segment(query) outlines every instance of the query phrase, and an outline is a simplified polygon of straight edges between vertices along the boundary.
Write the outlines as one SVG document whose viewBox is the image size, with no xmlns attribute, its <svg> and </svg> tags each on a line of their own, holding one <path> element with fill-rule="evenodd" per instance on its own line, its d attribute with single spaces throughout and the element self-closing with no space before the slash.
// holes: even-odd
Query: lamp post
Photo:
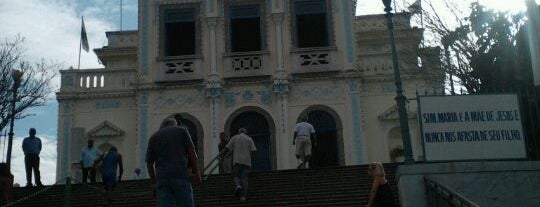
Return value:
<svg viewBox="0 0 540 207">
<path fill-rule="evenodd" d="M 411 140 L 410 135 L 408 121 L 408 117 L 405 106 L 407 100 L 403 93 L 401 77 L 400 76 L 400 71 L 397 53 L 395 42 L 394 31 L 393 17 L 391 4 L 391 0 L 382 0 L 385 7 L 384 11 L 386 12 L 387 24 L 389 34 L 392 56 L 396 89 L 396 99 L 399 116 L 400 126 L 404 149 L 404 160 L 405 164 L 413 164 L 414 160 L 412 154 Z"/>
<path fill-rule="evenodd" d="M 10 130 L 8 136 L 8 140 L 7 159 L 7 163 L 9 169 L 11 166 L 11 157 L 13 140 L 14 132 L 13 132 L 16 109 L 17 93 L 17 92 L 20 85 L 22 76 L 23 74 L 21 71 L 17 70 L 13 70 L 11 74 L 11 76 L 13 80 L 12 94 L 13 94 L 11 102 L 12 108 L 11 107 L 10 122 Z"/>
<path fill-rule="evenodd" d="M 452 37 L 449 35 L 453 35 L 454 34 L 450 34 L 448 35 L 443 37 L 442 40 L 441 39 L 444 49 L 445 53 L 445 57 L 447 61 L 447 67 L 446 69 L 449 75 L 450 84 L 451 88 L 451 95 L 455 95 L 454 83 L 453 78 L 453 72 L 451 64 L 450 55 L 450 50 L 449 48 L 453 41 L 454 41 Z"/>
</svg>

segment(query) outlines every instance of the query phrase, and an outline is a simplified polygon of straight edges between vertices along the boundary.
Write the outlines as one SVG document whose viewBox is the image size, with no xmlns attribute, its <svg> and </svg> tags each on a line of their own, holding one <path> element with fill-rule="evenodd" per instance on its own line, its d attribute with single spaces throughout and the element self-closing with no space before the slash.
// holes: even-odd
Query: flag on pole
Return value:
<svg viewBox="0 0 540 207">
<path fill-rule="evenodd" d="M 81 41 L 82 49 L 83 49 L 87 52 L 89 52 L 89 46 L 88 42 L 87 35 L 84 22 L 84 16 L 82 19 L 81 37 Z"/>
<path fill-rule="evenodd" d="M 535 86 L 540 86 L 540 38 L 538 34 L 540 31 L 540 8 L 534 0 L 527 0 L 528 26 L 528 33 L 532 64 L 534 83 Z"/>
</svg>

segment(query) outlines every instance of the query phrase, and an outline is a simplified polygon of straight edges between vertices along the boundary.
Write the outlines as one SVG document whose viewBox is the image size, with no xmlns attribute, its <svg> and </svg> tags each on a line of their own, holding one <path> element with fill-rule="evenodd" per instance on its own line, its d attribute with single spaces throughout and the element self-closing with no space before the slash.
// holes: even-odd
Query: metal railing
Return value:
<svg viewBox="0 0 540 207">
<path fill-rule="evenodd" d="M 452 189 L 446 186 L 441 184 L 426 176 L 424 178 L 426 191 L 426 195 L 428 203 L 428 206 L 437 207 L 480 207 L 480 206 Z"/>
<path fill-rule="evenodd" d="M 77 180 L 70 177 L 67 177 L 57 181 L 53 184 L 42 189 L 32 193 L 19 199 L 2 206 L 2 207 L 6 207 L 15 206 L 24 202 L 39 195 L 49 191 L 55 187 L 59 184 L 63 183 L 65 180 L 65 183 L 64 188 L 65 186 L 64 195 L 64 206 L 69 207 L 73 205 L 71 205 L 72 195 L 72 181 L 75 181 L 77 183 L 85 185 L 85 186 L 98 191 L 99 192 L 103 195 L 105 195 L 105 191 L 103 189 L 89 185 Z"/>
<path fill-rule="evenodd" d="M 219 166 L 222 160 L 220 159 L 223 157 L 219 156 L 224 152 L 222 150 L 218 155 L 213 158 L 203 169 L 202 173 L 201 174 L 203 177 L 200 179 L 203 181 L 207 180 L 210 175 L 213 174 L 216 169 L 218 169 Z M 230 153 L 233 153 L 229 151 L 225 156 L 229 156 Z M 209 170 L 208 172 L 206 171 Z"/>
</svg>

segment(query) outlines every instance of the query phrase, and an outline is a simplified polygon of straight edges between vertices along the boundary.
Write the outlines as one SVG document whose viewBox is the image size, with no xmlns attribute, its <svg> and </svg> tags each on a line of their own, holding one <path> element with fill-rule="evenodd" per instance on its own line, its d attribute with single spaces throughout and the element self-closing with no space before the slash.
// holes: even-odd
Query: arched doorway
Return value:
<svg viewBox="0 0 540 207">
<path fill-rule="evenodd" d="M 196 152 L 199 153 L 199 142 L 198 138 L 197 127 L 194 123 L 187 119 L 183 118 L 182 117 L 180 126 L 187 128 L 190 135 L 193 143 L 195 147 Z"/>
<path fill-rule="evenodd" d="M 198 156 L 199 164 L 202 168 L 204 165 L 204 136 L 202 126 L 196 117 L 193 116 L 187 113 L 178 113 L 181 117 L 180 122 L 180 126 L 187 128 L 193 143 Z M 174 118 L 175 114 L 168 116 L 168 118 Z"/>
<path fill-rule="evenodd" d="M 312 106 L 302 112 L 298 118 L 298 122 L 303 117 L 307 115 L 308 117 L 308 123 L 312 124 L 316 132 L 317 146 L 312 146 L 312 156 L 310 166 L 311 168 L 315 168 L 333 166 L 344 164 L 343 153 L 343 142 L 341 136 L 341 122 L 334 111 L 328 107 L 324 106 Z"/>
<path fill-rule="evenodd" d="M 275 157 L 274 151 L 273 136 L 274 128 L 269 115 L 262 110 L 249 110 L 249 108 L 245 108 L 239 110 L 230 117 L 226 124 L 226 128 L 232 137 L 238 133 L 238 128 L 244 128 L 247 130 L 247 134 L 253 139 L 257 149 L 255 158 L 252 162 L 252 171 L 267 171 L 272 170 L 274 157 Z"/>
</svg>

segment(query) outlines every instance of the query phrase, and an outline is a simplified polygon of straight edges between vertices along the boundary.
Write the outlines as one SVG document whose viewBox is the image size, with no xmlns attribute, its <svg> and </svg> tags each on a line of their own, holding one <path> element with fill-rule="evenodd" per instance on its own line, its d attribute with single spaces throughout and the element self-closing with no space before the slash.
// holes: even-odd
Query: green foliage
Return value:
<svg viewBox="0 0 540 207">
<path fill-rule="evenodd" d="M 431 11 L 426 11 L 425 28 L 441 41 L 437 44 L 441 44 L 449 55 L 449 60 L 444 61 L 447 73 L 459 79 L 458 84 L 465 87 L 469 93 L 488 91 L 496 89 L 523 89 L 532 87 L 532 74 L 528 40 L 526 36 L 526 19 L 523 13 L 513 14 L 491 10 L 476 2 L 471 4 L 469 16 L 464 16 L 457 10 L 458 6 L 453 2 L 445 0 L 446 8 L 454 15 L 455 23 L 449 23 L 453 19 L 442 17 L 432 4 L 427 4 Z"/>
<path fill-rule="evenodd" d="M 517 44 L 527 40 L 520 35 L 523 27 L 524 16 L 521 14 L 512 15 L 504 12 L 498 12 L 486 9 L 485 7 L 477 3 L 473 3 L 471 13 L 468 18 L 470 22 L 469 28 L 470 32 L 474 34 L 476 41 L 477 49 L 470 58 L 469 63 L 472 70 L 471 75 L 479 80 L 480 85 L 479 90 L 484 91 L 492 89 L 513 89 L 526 87 L 525 83 L 530 83 L 531 80 L 524 80 L 528 77 L 532 77 L 530 68 L 530 64 L 528 64 L 527 55 L 522 54 L 518 51 L 523 51 L 523 44 Z"/>
</svg>

